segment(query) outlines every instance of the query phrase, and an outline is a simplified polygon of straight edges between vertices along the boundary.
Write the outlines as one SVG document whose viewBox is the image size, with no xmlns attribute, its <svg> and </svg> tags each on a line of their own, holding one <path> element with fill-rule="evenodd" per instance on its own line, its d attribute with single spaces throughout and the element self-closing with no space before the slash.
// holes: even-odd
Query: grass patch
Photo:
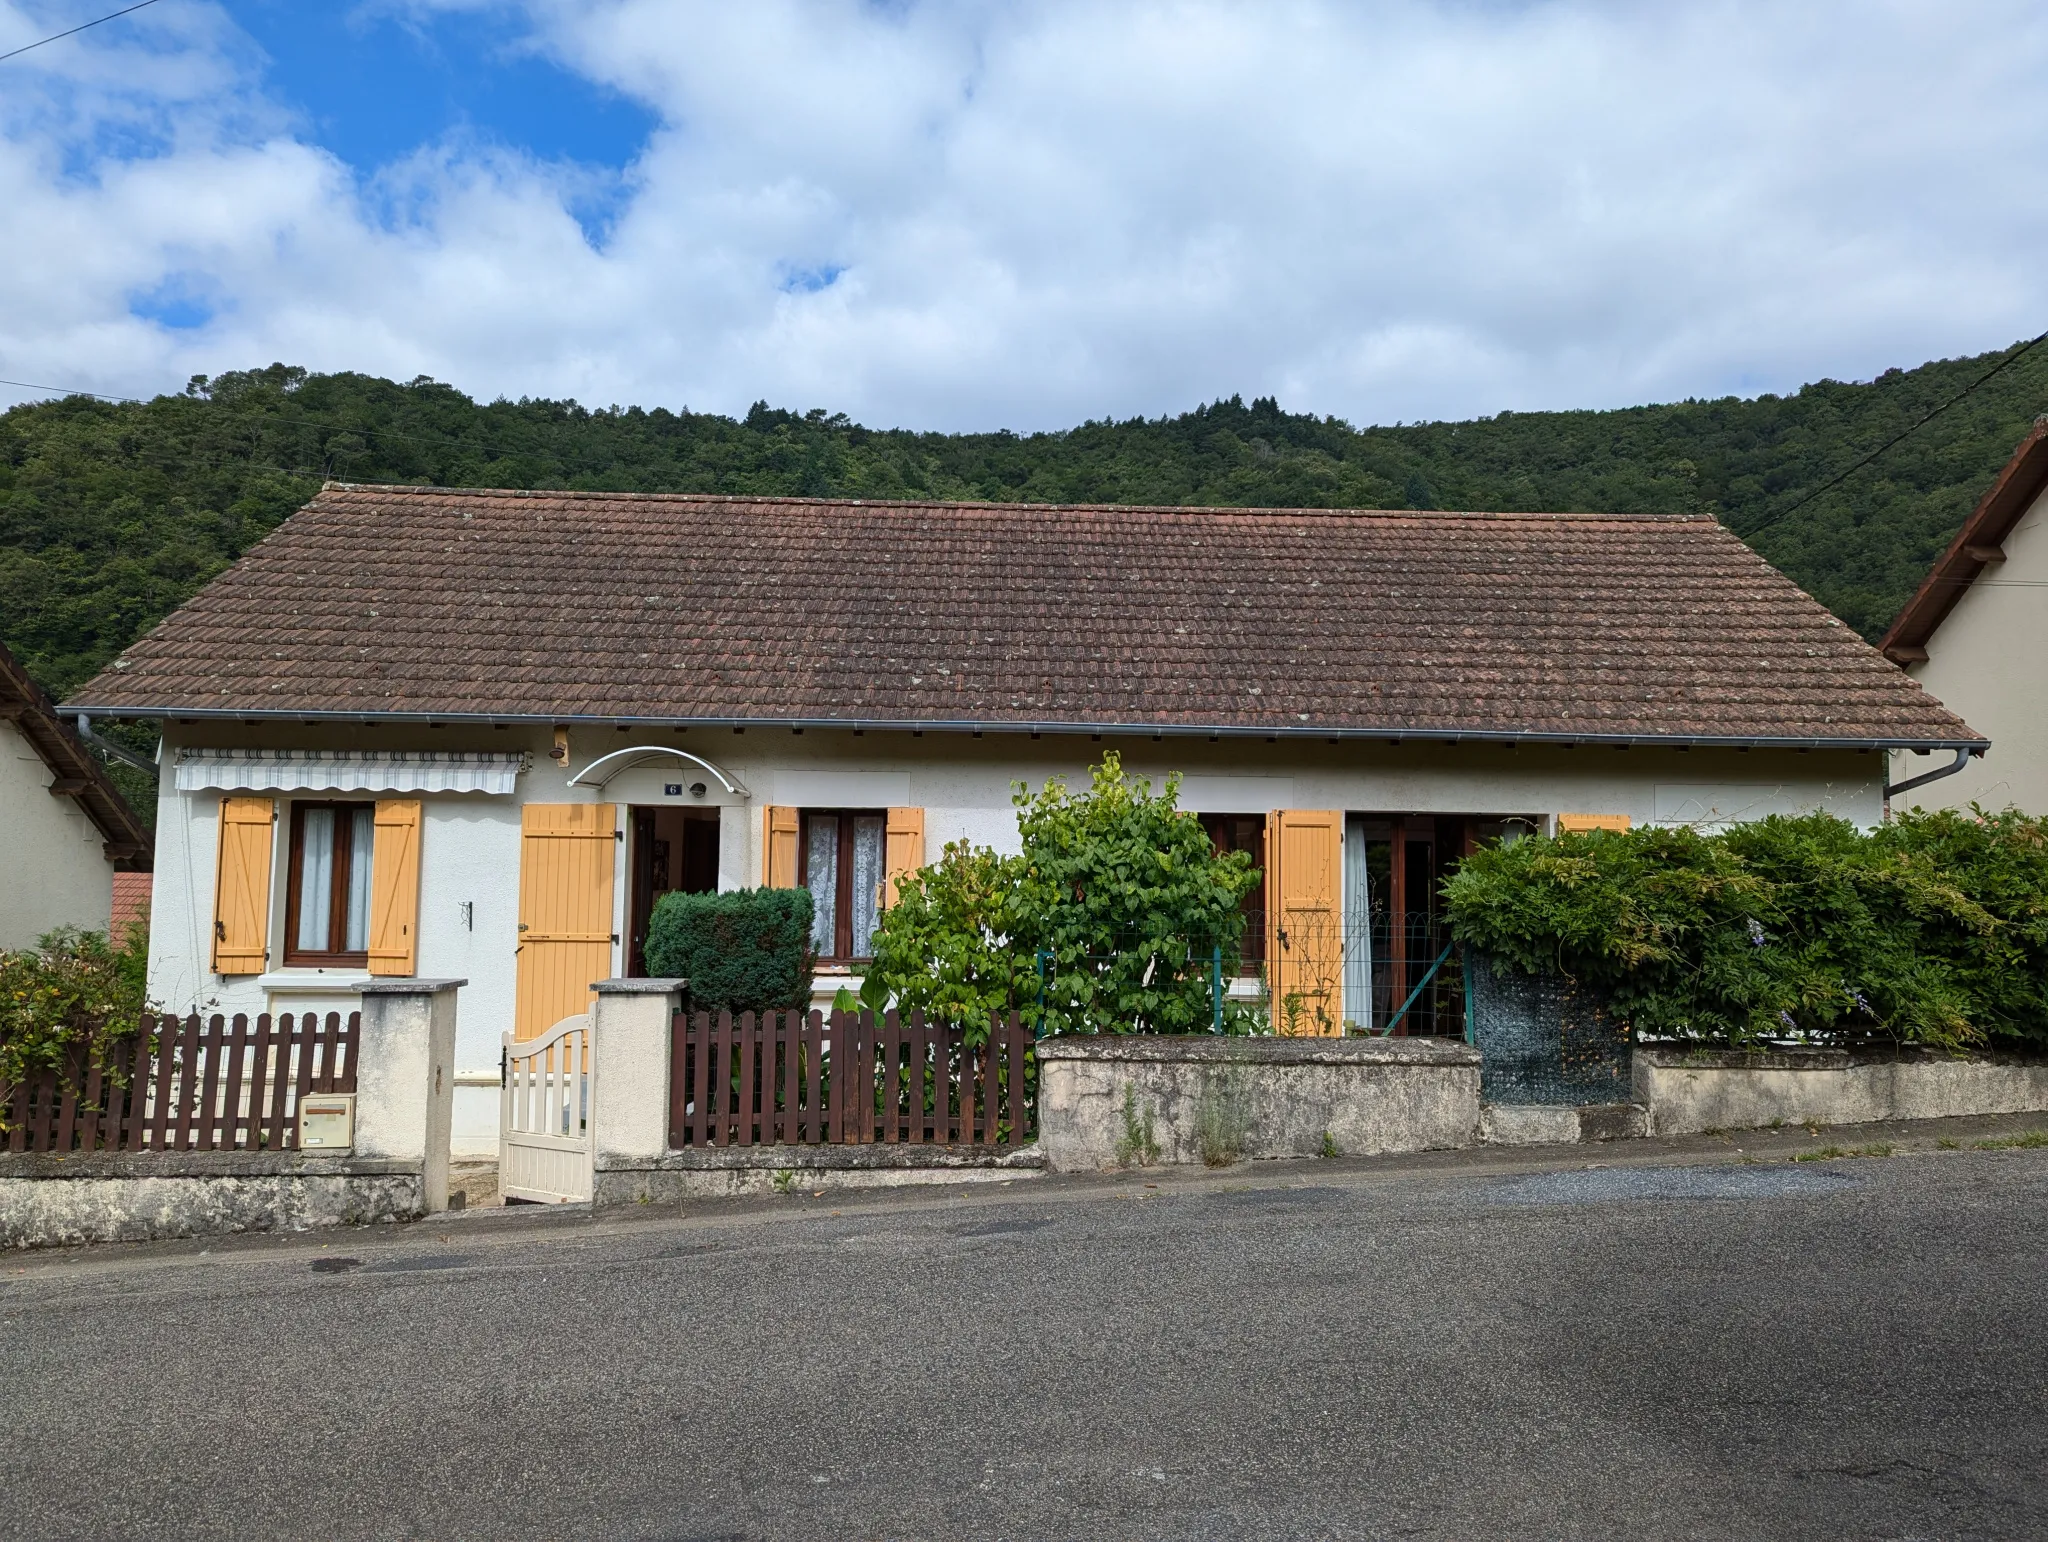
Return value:
<svg viewBox="0 0 2048 1542">
<path fill-rule="evenodd" d="M 1816 1161 L 1847 1158 L 1888 1157 L 1894 1154 L 1895 1147 L 1889 1143 L 1874 1143 L 1856 1147 L 1847 1147 L 1831 1145 L 1808 1152 L 1796 1154 L 1791 1160 L 1798 1162 Z"/>
<path fill-rule="evenodd" d="M 1936 1149 L 1950 1151 L 1962 1149 L 1961 1143 L 1951 1138 L 1944 1137 L 1937 1140 Z"/>
<path fill-rule="evenodd" d="M 1974 1150 L 2037 1149 L 2048 1147 L 2048 1130 L 2034 1130 L 2010 1136 L 1980 1140 L 1974 1143 Z"/>
</svg>

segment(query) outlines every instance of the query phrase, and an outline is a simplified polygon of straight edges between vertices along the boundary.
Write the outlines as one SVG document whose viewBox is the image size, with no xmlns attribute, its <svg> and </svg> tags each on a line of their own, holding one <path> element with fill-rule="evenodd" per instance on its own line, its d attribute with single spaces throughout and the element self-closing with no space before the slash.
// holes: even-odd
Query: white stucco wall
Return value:
<svg viewBox="0 0 2048 1542">
<path fill-rule="evenodd" d="M 458 1001 L 457 1071 L 490 1073 L 491 1088 L 457 1088 L 457 1148 L 494 1148 L 497 1113 L 496 1073 L 500 1034 L 511 1026 L 514 994 L 511 948 L 516 945 L 520 814 L 517 800 L 471 794 L 424 794 L 417 969 L 423 977 L 468 979 Z M 261 976 L 220 977 L 210 972 L 210 941 L 221 791 L 178 793 L 172 784 L 172 755 L 168 744 L 159 796 L 158 874 L 152 901 L 151 994 L 169 1009 L 230 1013 L 355 1011 L 366 970 L 284 967 L 287 854 L 282 810 L 273 843 L 269 930 L 271 967 Z"/>
<path fill-rule="evenodd" d="M 567 768 L 549 759 L 550 732 L 167 724 L 152 932 L 151 991 L 169 1008 L 230 1012 L 353 1010 L 362 971 L 282 968 L 287 842 L 274 841 L 270 931 L 273 966 L 263 975 L 222 980 L 208 966 L 220 791 L 177 794 L 172 780 L 177 748 L 190 745 L 531 751 L 534 760 L 512 796 L 424 795 L 418 968 L 422 975 L 468 979 L 460 998 L 455 1067 L 492 1085 L 457 1087 L 456 1150 L 494 1150 L 500 1036 L 514 1021 L 521 803 L 587 801 L 720 807 L 720 887 L 757 885 L 761 875 L 761 809 L 768 804 L 923 807 L 929 856 L 958 838 L 1016 850 L 1012 784 L 1062 775 L 1079 787 L 1110 741 L 1002 736 L 694 731 L 678 734 L 575 730 Z M 1822 807 L 1866 825 L 1881 817 L 1880 755 L 1737 752 L 1240 742 L 1137 739 L 1122 744 L 1127 770 L 1157 777 L 1184 772 L 1182 806 L 1198 811 L 1262 813 L 1273 807 L 1418 814 L 1622 813 L 1635 822 L 1743 818 Z M 621 772 L 601 793 L 567 780 L 606 752 L 641 742 L 685 747 L 718 763 L 748 790 L 728 795 L 711 779 L 701 800 L 687 790 L 707 778 L 674 762 Z M 616 870 L 614 930 L 624 936 L 628 867 L 622 842 Z"/>
<path fill-rule="evenodd" d="M 32 947 L 40 936 L 62 925 L 104 931 L 110 922 L 113 868 L 103 853 L 104 837 L 74 798 L 51 795 L 52 773 L 33 747 L 11 722 L 0 721 L 0 862 L 0 950 Z"/>
<path fill-rule="evenodd" d="M 1984 572 L 1966 591 L 1927 644 L 1928 660 L 1908 670 L 1923 686 L 1993 743 L 1991 749 L 1961 772 L 1903 795 L 1900 801 L 1922 807 L 1965 807 L 1974 802 L 1993 810 L 2013 806 L 2035 815 L 2048 814 L 2048 637 L 2048 494 L 2043 494 L 2002 543 L 2007 561 Z M 1903 780 L 1940 766 L 1944 758 L 1901 753 L 1894 757 L 1894 779 Z"/>
</svg>

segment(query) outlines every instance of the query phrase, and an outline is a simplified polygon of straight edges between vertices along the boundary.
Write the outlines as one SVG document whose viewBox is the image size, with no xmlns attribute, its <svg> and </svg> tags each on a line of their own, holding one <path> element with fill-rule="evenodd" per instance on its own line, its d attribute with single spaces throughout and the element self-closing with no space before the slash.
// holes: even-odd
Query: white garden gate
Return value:
<svg viewBox="0 0 2048 1542">
<path fill-rule="evenodd" d="M 504 1199 L 559 1203 L 591 1200 L 593 1184 L 591 1017 L 587 1013 L 564 1018 L 535 1039 L 517 1040 L 510 1032 L 504 1036 L 501 1084 L 500 1183 Z"/>
</svg>

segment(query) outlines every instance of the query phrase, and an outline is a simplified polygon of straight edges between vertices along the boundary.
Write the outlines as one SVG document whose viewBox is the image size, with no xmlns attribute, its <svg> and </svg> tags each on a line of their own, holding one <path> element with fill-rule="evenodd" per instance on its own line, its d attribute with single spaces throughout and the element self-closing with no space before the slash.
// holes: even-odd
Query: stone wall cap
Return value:
<svg viewBox="0 0 2048 1542">
<path fill-rule="evenodd" d="M 360 995 L 375 995 L 431 994 L 467 986 L 469 982 L 466 978 L 433 978 L 393 977 L 371 981 L 360 986 Z"/>
<path fill-rule="evenodd" d="M 2013 1050 L 1980 1050 L 1951 1052 L 1914 1045 L 1874 1045 L 1849 1047 L 1776 1045 L 1752 1049 L 1672 1044 L 1638 1044 L 1633 1051 L 1637 1061 L 1658 1069 L 1759 1071 L 1764 1070 L 1814 1071 L 1843 1070 L 1862 1065 L 1909 1064 L 2043 1065 L 2043 1055 Z"/>
<path fill-rule="evenodd" d="M 795 1172 L 994 1169 L 1038 1172 L 1046 1163 L 1039 1145 L 955 1146 L 874 1143 L 855 1145 L 786 1145 L 686 1148 L 648 1157 L 598 1154 L 595 1165 L 599 1172 L 765 1170 Z"/>
<path fill-rule="evenodd" d="M 592 982 L 591 989 L 601 995 L 649 995 L 678 993 L 687 988 L 688 980 L 682 977 L 651 977 L 647 978 L 617 978 Z"/>
<path fill-rule="evenodd" d="M 1243 1037 L 1204 1035 L 1103 1035 L 1066 1036 L 1039 1041 L 1035 1050 L 1040 1061 L 1093 1060 L 1137 1062 L 1246 1063 L 1268 1065 L 1350 1064 L 1448 1066 L 1481 1064 L 1480 1050 L 1461 1041 L 1426 1037 Z"/>
</svg>

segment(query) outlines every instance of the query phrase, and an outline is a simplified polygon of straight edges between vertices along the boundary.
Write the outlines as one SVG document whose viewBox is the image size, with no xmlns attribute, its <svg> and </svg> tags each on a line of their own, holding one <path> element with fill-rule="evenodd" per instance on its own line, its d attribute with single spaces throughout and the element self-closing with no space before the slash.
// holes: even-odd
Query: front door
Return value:
<svg viewBox="0 0 2048 1542">
<path fill-rule="evenodd" d="M 654 904 L 667 892 L 715 892 L 718 881 L 720 823 L 716 810 L 634 806 L 632 816 L 631 874 L 627 974 L 638 978 L 648 974 L 644 950 Z"/>
</svg>

